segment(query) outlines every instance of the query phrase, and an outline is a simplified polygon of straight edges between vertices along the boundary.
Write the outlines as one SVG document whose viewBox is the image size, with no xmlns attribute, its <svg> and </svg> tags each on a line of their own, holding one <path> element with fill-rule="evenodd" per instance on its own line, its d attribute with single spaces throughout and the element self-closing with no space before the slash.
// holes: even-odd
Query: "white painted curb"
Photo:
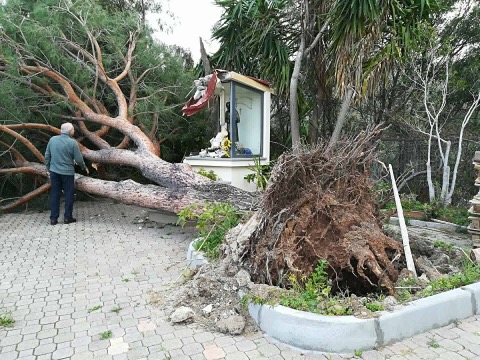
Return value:
<svg viewBox="0 0 480 360">
<path fill-rule="evenodd" d="M 360 349 L 368 350 L 403 340 L 414 335 L 447 325 L 452 322 L 470 317 L 477 313 L 477 298 L 480 306 L 480 282 L 463 288 L 451 290 L 440 294 L 414 301 L 402 308 L 393 312 L 381 312 L 380 317 L 372 319 L 359 319 L 353 316 L 327 316 L 295 310 L 280 305 L 274 306 L 249 303 L 248 307 L 249 313 L 263 331 L 273 338 L 289 345 L 307 350 L 335 353 L 353 352 Z"/>
<path fill-rule="evenodd" d="M 195 250 L 194 245 L 196 242 L 201 240 L 201 238 L 197 238 L 190 242 L 187 252 L 187 261 L 189 261 L 189 265 L 191 270 L 193 270 L 202 265 L 207 264 L 208 264 L 208 261 L 205 256 L 203 252 Z"/>
</svg>

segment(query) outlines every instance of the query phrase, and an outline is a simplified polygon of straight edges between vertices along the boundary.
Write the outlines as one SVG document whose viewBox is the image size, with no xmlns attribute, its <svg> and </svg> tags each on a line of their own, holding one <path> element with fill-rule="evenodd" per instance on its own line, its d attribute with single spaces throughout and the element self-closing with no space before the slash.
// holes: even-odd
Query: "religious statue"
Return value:
<svg viewBox="0 0 480 360">
<path fill-rule="evenodd" d="M 225 121 L 227 125 L 227 129 L 230 133 L 231 128 L 230 127 L 230 102 L 227 102 L 226 104 Z M 239 112 L 235 109 L 236 124 L 238 124 L 240 121 L 240 117 Z M 236 128 L 235 137 L 235 142 L 239 142 L 239 136 L 238 129 L 238 125 L 234 128 Z M 231 138 L 229 139 L 233 141 Z"/>
</svg>

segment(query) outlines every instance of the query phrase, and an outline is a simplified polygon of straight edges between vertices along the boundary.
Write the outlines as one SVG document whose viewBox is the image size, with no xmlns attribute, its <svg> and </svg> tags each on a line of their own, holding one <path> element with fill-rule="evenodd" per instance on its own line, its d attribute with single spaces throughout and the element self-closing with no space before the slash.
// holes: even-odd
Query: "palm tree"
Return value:
<svg viewBox="0 0 480 360">
<path fill-rule="evenodd" d="M 437 0 L 416 0 L 406 1 L 390 0 L 382 1 L 360 0 L 306 0 L 299 2 L 291 0 L 216 0 L 216 4 L 224 8 L 222 16 L 215 28 L 213 37 L 220 42 L 220 49 L 212 56 L 212 62 L 218 67 L 229 68 L 263 78 L 272 79 L 279 94 L 289 94 L 292 138 L 292 146 L 297 148 L 300 143 L 300 124 L 298 112 L 298 82 L 307 76 L 301 69 L 302 60 L 307 59 L 312 71 L 316 73 L 314 86 L 316 94 L 321 93 L 328 97 L 337 96 L 343 97 L 348 104 L 354 92 L 360 95 L 372 94 L 395 63 L 402 60 L 408 52 L 415 48 L 422 28 L 441 7 Z M 337 127 L 341 128 L 341 121 L 337 121 Z M 316 106 L 323 106 L 318 100 Z M 339 128 L 333 134 L 340 134 Z"/>
</svg>

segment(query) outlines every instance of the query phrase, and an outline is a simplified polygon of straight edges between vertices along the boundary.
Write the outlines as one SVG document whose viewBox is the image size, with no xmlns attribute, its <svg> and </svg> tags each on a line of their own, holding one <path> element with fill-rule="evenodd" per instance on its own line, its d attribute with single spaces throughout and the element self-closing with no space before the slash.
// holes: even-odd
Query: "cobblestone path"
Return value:
<svg viewBox="0 0 480 360">
<path fill-rule="evenodd" d="M 9 311 L 15 322 L 13 327 L 0 327 L 0 360 L 27 359 L 224 359 L 330 359 L 353 358 L 354 354 L 327 354 L 311 353 L 294 349 L 279 343 L 260 332 L 246 336 L 228 336 L 207 331 L 195 325 L 172 325 L 165 321 L 157 309 L 148 304 L 150 291 L 155 290 L 177 279 L 185 265 L 186 248 L 192 236 L 189 230 L 168 226 L 162 229 L 151 229 L 132 223 L 135 216 L 144 214 L 145 209 L 104 201 L 84 203 L 76 203 L 74 212 L 79 220 L 76 224 L 50 226 L 47 213 L 32 212 L 0 215 L 0 317 Z M 362 351 L 362 359 L 480 359 L 480 317 L 473 317 L 375 351 Z"/>
</svg>

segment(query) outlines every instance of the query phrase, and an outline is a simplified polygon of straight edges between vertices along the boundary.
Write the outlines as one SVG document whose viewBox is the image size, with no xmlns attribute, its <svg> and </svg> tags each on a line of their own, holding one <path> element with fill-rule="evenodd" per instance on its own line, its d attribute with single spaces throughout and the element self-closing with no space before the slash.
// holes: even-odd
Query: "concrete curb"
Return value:
<svg viewBox="0 0 480 360">
<path fill-rule="evenodd" d="M 352 316 L 343 316 L 339 317 L 325 316 L 291 309 L 280 305 L 275 306 L 251 304 L 249 307 L 249 312 L 262 330 L 270 336 L 282 342 L 295 347 L 307 350 L 314 350 L 326 352 L 336 352 L 340 353 L 351 352 L 358 349 L 370 349 L 374 347 L 377 339 L 374 319 L 358 319 Z"/>
<path fill-rule="evenodd" d="M 470 317 L 477 314 L 477 303 L 480 304 L 480 282 L 468 286 L 414 301 L 400 309 L 393 312 L 382 312 L 380 317 L 372 319 L 359 319 L 352 316 L 335 317 L 319 315 L 291 309 L 280 305 L 274 306 L 267 305 L 249 304 L 248 309 L 251 316 L 265 333 L 281 342 L 307 350 L 335 353 L 350 353 L 360 349 L 367 350 L 390 344 L 427 331 L 447 325 L 452 322 Z"/>
<path fill-rule="evenodd" d="M 249 303 L 248 310 L 250 315 L 265 333 L 279 341 L 297 348 L 332 353 L 351 353 L 357 350 L 368 350 L 390 344 L 427 331 L 447 325 L 455 321 L 464 319 L 480 313 L 480 282 L 411 302 L 399 309 L 392 312 L 381 312 L 379 318 L 367 319 L 359 319 L 353 316 L 327 316 L 296 310 L 279 305 L 274 306 Z M 198 238 L 190 243 L 187 255 L 192 270 L 208 262 L 202 252 L 196 251 L 193 246 Z M 240 298 L 245 294 L 239 293 Z"/>
<path fill-rule="evenodd" d="M 200 240 L 200 238 L 197 238 L 190 242 L 187 252 L 187 261 L 189 261 L 190 269 L 193 270 L 202 265 L 207 264 L 208 264 L 208 261 L 205 256 L 203 252 L 195 250 L 194 245 L 196 242 Z"/>
</svg>

